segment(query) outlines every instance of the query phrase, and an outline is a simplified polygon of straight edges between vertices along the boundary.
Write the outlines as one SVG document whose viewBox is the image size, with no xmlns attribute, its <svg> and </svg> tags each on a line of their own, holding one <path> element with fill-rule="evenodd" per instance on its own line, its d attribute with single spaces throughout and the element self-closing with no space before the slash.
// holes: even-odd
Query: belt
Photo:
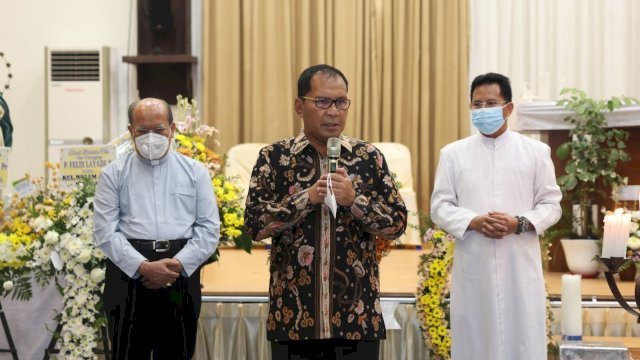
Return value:
<svg viewBox="0 0 640 360">
<path fill-rule="evenodd" d="M 127 239 L 136 249 L 141 250 L 151 250 L 157 252 L 165 252 L 169 251 L 173 247 L 177 247 L 178 250 L 182 248 L 187 243 L 188 239 L 161 240 L 155 240 L 133 239 Z"/>
</svg>

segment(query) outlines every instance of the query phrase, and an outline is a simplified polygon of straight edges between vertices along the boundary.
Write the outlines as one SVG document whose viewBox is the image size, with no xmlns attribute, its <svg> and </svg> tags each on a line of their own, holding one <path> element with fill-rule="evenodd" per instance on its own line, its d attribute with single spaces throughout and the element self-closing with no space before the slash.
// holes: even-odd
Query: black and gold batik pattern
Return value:
<svg viewBox="0 0 640 360">
<path fill-rule="evenodd" d="M 339 165 L 347 170 L 356 193 L 355 201 L 350 208 L 339 206 L 335 220 L 325 205 L 314 205 L 310 203 L 307 191 L 328 168 L 326 158 L 320 157 L 301 131 L 299 136 L 275 143 L 261 150 L 252 174 L 245 211 L 245 220 L 248 233 L 256 240 L 272 237 L 270 260 L 270 299 L 267 323 L 267 336 L 270 341 L 337 338 L 371 340 L 384 339 L 386 335 L 379 296 L 380 287 L 378 266 L 375 254 L 375 235 L 393 239 L 399 237 L 406 229 L 407 211 L 381 153 L 372 145 L 343 135 Z"/>
</svg>

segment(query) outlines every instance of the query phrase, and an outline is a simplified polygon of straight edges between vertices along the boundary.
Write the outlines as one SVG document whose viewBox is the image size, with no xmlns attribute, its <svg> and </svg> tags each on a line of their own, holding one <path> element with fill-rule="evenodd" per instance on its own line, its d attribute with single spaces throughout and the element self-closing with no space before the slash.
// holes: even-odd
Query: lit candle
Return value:
<svg viewBox="0 0 640 360">
<path fill-rule="evenodd" d="M 602 258 L 620 257 L 624 258 L 626 254 L 627 243 L 629 238 L 629 231 L 631 218 L 631 214 L 624 214 L 622 209 L 616 209 L 614 213 L 608 213 L 604 219 L 604 227 L 602 251 Z"/>
<path fill-rule="evenodd" d="M 581 340 L 582 336 L 582 329 L 581 286 L 581 275 L 576 275 L 562 274 L 561 312 L 562 316 L 561 321 L 562 335 L 567 340 Z"/>
</svg>

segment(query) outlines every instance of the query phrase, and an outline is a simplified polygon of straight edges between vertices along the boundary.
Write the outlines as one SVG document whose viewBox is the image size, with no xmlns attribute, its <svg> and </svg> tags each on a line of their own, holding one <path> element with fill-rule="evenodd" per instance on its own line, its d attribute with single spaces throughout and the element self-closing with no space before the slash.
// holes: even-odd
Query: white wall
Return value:
<svg viewBox="0 0 640 360">
<path fill-rule="evenodd" d="M 115 131 L 126 129 L 126 107 L 129 101 L 137 96 L 131 89 L 135 89 L 135 82 L 127 79 L 135 79 L 133 66 L 121 62 L 121 56 L 135 54 L 137 50 L 135 39 L 136 29 L 135 0 L 0 0 L 0 49 L 11 64 L 12 74 L 11 89 L 5 91 L 4 96 L 10 108 L 12 122 L 14 126 L 13 144 L 9 174 L 9 182 L 22 177 L 26 173 L 41 177 L 44 173 L 45 149 L 45 62 L 44 47 L 75 47 L 79 48 L 109 46 L 117 58 L 112 73 L 118 76 L 111 79 L 112 84 L 116 86 L 116 97 L 112 99 L 116 106 L 116 112 L 112 112 L 112 126 L 118 127 Z M 0 68 L 0 85 L 4 85 L 6 71 Z"/>
</svg>

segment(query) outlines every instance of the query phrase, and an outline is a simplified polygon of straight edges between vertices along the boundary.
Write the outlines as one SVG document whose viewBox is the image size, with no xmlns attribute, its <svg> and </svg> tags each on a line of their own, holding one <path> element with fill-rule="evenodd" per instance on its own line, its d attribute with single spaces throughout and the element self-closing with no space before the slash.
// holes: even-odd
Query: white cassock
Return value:
<svg viewBox="0 0 640 360">
<path fill-rule="evenodd" d="M 546 360 L 546 300 L 538 236 L 561 217 L 560 202 L 562 195 L 556 183 L 554 167 L 550 157 L 550 149 L 547 145 L 512 131 L 508 130 L 496 139 L 477 134 L 448 145 L 441 150 L 431 202 L 431 217 L 436 224 L 456 237 L 452 276 L 451 299 L 452 360 Z M 467 230 L 472 218 L 492 211 L 498 211 L 527 218 L 537 230 L 517 235 L 513 234 L 500 239 L 488 238 L 477 231 Z"/>
</svg>

